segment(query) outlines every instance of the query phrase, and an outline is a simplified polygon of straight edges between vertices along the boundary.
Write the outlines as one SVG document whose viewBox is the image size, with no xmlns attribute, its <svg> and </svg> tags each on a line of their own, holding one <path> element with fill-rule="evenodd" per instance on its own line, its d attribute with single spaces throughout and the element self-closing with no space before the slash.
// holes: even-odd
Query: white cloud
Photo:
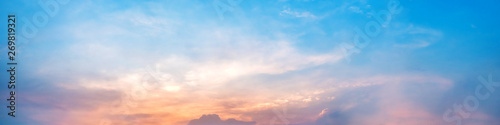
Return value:
<svg viewBox="0 0 500 125">
<path fill-rule="evenodd" d="M 410 24 L 410 25 L 400 28 L 402 29 L 391 30 L 387 31 L 388 37 L 388 39 L 395 39 L 394 47 L 403 48 L 423 48 L 431 45 L 438 41 L 443 37 L 443 33 L 440 31 L 435 29 L 416 26 Z"/>
<path fill-rule="evenodd" d="M 359 7 L 355 6 L 351 6 L 350 8 L 349 6 L 349 10 L 356 13 L 360 13 L 363 14 L 364 13 Z"/>
<path fill-rule="evenodd" d="M 299 18 L 305 18 L 316 19 L 317 17 L 313 14 L 309 12 L 305 11 L 306 12 L 293 11 L 289 8 L 287 9 L 286 9 L 280 12 L 280 15 L 285 16 L 287 15 Z"/>
</svg>

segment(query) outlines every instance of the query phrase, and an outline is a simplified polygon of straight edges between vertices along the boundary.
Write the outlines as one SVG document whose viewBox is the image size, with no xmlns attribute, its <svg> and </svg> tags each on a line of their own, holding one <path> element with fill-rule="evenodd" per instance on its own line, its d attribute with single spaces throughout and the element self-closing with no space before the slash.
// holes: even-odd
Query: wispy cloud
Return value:
<svg viewBox="0 0 500 125">
<path fill-rule="evenodd" d="M 306 11 L 301 12 L 297 11 L 294 11 L 289 8 L 287 9 L 286 9 L 280 12 L 280 15 L 283 16 L 290 16 L 299 18 L 303 18 L 316 19 L 317 17 L 311 13 Z"/>
</svg>

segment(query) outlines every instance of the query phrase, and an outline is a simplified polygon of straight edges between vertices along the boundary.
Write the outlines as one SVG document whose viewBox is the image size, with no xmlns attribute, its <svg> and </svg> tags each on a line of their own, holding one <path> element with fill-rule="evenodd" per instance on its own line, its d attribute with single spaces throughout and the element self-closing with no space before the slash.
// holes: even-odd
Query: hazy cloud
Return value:
<svg viewBox="0 0 500 125">
<path fill-rule="evenodd" d="M 254 125 L 257 123 L 255 122 L 248 122 L 240 121 L 233 119 L 221 120 L 219 116 L 216 114 L 207 114 L 209 115 L 204 115 L 202 116 L 198 119 L 191 120 L 188 124 L 189 125 Z"/>
</svg>

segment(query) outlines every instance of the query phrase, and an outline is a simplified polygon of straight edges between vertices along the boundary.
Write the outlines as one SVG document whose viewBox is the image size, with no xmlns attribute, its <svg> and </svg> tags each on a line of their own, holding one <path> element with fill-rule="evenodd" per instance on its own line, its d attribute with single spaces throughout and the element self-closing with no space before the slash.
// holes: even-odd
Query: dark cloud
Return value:
<svg viewBox="0 0 500 125">
<path fill-rule="evenodd" d="M 189 125 L 254 125 L 257 123 L 255 122 L 248 122 L 240 121 L 233 119 L 221 120 L 219 116 L 216 114 L 207 114 L 209 115 L 204 115 L 202 116 L 198 119 L 191 120 L 188 124 Z"/>
</svg>

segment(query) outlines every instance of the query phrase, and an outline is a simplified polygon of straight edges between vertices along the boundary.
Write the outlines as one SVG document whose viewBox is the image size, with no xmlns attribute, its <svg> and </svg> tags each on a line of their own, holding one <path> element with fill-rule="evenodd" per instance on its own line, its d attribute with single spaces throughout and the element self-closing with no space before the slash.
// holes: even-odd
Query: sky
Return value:
<svg viewBox="0 0 500 125">
<path fill-rule="evenodd" d="M 8 14 L 16 14 L 16 55 L 18 64 L 16 74 L 16 118 L 9 116 L 8 101 L 10 91 L 7 87 L 10 75 L 6 72 L 1 73 L 1 94 L 0 123 L 26 125 L 191 125 L 362 125 L 366 124 L 385 125 L 500 125 L 500 47 L 499 0 L 470 1 L 364 0 L 353 1 L 349 0 L 278 0 L 274 1 L 254 0 L 147 0 L 143 1 L 123 0 L 22 0 L 18 1 L 1 1 L 0 12 L 6 22 Z M 0 45 L 2 70 L 8 70 L 8 47 L 5 35 Z M 0 30 L 0 34 L 8 34 L 7 30 Z"/>
</svg>

